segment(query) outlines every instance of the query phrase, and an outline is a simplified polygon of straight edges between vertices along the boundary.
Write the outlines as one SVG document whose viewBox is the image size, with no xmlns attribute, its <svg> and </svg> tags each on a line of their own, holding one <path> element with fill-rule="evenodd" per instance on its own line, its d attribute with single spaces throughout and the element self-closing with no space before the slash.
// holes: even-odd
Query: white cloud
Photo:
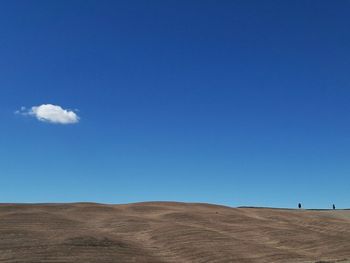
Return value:
<svg viewBox="0 0 350 263">
<path fill-rule="evenodd" d="M 61 106 L 49 104 L 43 104 L 39 106 L 34 106 L 29 109 L 26 109 L 26 108 L 22 106 L 20 110 L 18 110 L 14 113 L 19 114 L 26 116 L 31 116 L 35 117 L 40 121 L 59 124 L 71 124 L 78 123 L 80 118 L 79 117 L 75 112 L 71 110 L 63 109 Z"/>
</svg>

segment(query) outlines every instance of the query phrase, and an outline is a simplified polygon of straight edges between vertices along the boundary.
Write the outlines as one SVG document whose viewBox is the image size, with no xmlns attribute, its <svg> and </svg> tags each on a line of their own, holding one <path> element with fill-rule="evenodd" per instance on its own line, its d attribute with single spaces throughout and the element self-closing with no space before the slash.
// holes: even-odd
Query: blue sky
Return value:
<svg viewBox="0 0 350 263">
<path fill-rule="evenodd" d="M 349 87 L 350 37 L 350 1 L 155 1 L 2 1 L 0 11 L 0 197 L 0 202 L 56 202 L 89 201 L 117 203 L 157 200 L 218 203 L 234 206 L 247 205 L 293 207 L 300 201 L 307 207 L 329 207 L 333 202 L 339 207 L 349 207 L 350 193 L 350 91 Z M 67 124 L 52 123 L 38 119 L 31 108 L 48 104 L 56 105 L 80 118 Z M 14 114 L 25 106 L 25 112 Z"/>
</svg>

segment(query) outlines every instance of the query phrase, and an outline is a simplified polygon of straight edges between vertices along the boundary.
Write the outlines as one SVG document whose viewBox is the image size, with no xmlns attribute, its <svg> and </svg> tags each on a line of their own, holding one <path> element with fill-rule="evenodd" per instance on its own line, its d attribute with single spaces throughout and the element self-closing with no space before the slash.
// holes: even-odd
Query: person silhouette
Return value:
<svg viewBox="0 0 350 263">
<path fill-rule="evenodd" d="M 335 204 L 333 204 L 333 210 L 335 210 L 336 206 L 335 208 Z"/>
<path fill-rule="evenodd" d="M 298 207 L 300 210 L 302 206 L 301 207 L 301 203 L 300 204 L 299 202 Z"/>
</svg>

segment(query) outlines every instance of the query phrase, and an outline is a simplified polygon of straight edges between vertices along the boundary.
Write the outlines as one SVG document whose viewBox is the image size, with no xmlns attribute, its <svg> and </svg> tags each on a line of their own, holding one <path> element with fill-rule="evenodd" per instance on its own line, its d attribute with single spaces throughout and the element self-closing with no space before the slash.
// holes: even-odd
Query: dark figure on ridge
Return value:
<svg viewBox="0 0 350 263">
<path fill-rule="evenodd" d="M 299 209 L 301 209 L 301 203 L 299 203 L 298 206 Z"/>
<path fill-rule="evenodd" d="M 333 204 L 333 210 L 335 210 L 336 206 L 335 208 L 335 204 Z"/>
</svg>

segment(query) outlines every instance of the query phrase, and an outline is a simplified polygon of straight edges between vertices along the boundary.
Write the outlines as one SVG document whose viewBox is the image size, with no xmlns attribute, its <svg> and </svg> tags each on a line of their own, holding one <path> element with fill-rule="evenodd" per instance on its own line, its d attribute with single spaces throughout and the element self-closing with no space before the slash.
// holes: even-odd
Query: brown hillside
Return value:
<svg viewBox="0 0 350 263">
<path fill-rule="evenodd" d="M 233 208 L 204 204 L 193 204 L 161 202 L 121 205 L 106 205 L 90 203 L 62 204 L 39 204 L 35 205 L 5 204 L 0 205 L 0 262 L 12 263 L 65 262 L 79 263 L 136 262 L 286 262 L 303 262 L 332 261 L 350 259 L 350 211 L 339 210 L 335 211 L 319 211 L 247 208 Z"/>
</svg>

